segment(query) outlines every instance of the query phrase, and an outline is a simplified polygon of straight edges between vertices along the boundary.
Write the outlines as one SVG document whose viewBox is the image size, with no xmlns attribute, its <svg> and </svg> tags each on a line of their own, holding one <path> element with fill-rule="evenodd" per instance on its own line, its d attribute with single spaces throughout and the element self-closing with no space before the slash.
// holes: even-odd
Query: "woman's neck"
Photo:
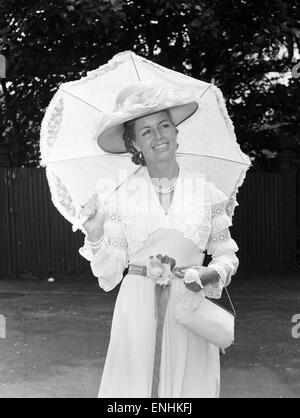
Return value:
<svg viewBox="0 0 300 418">
<path fill-rule="evenodd" d="M 168 161 L 160 163 L 154 164 L 149 164 L 147 167 L 149 174 L 150 178 L 167 178 L 170 180 L 178 176 L 179 172 L 179 166 L 176 160 L 172 161 L 173 162 Z"/>
</svg>

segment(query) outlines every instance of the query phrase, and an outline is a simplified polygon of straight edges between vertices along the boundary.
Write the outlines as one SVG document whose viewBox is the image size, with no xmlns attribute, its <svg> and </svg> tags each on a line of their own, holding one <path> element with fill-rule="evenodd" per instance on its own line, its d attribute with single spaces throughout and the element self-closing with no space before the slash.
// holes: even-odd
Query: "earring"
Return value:
<svg viewBox="0 0 300 418">
<path fill-rule="evenodd" d="M 143 156 L 142 152 L 140 150 L 139 152 L 139 158 L 141 159 Z"/>
<path fill-rule="evenodd" d="M 179 146 L 179 145 L 177 142 L 177 150 Z"/>
</svg>

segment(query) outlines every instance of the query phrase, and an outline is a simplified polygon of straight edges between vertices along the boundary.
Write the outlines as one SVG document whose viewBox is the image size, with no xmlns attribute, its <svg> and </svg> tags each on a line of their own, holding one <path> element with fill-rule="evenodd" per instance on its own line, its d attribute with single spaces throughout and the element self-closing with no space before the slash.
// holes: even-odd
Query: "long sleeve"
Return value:
<svg viewBox="0 0 300 418">
<path fill-rule="evenodd" d="M 93 252 L 85 236 L 84 246 L 79 249 L 79 253 L 90 262 L 91 269 L 94 275 L 98 280 L 99 286 L 107 292 L 116 287 L 122 279 L 124 270 L 128 266 L 127 253 L 127 241 L 125 235 L 121 216 L 117 214 L 106 214 L 106 217 L 104 225 L 104 233 L 101 245 L 95 254 Z"/>
<path fill-rule="evenodd" d="M 219 274 L 220 278 L 218 282 L 214 285 L 209 285 L 205 287 L 205 292 L 207 296 L 218 299 L 221 297 L 224 286 L 228 286 L 231 281 L 231 277 L 236 274 L 239 264 L 239 260 L 235 253 L 239 250 L 238 245 L 231 236 L 229 229 L 232 224 L 232 202 L 230 202 L 225 194 L 215 186 L 212 186 L 211 205 L 211 230 L 207 245 L 207 254 L 211 256 L 212 259 L 208 266 L 215 268 Z M 234 206 L 238 205 L 235 200 Z"/>
</svg>

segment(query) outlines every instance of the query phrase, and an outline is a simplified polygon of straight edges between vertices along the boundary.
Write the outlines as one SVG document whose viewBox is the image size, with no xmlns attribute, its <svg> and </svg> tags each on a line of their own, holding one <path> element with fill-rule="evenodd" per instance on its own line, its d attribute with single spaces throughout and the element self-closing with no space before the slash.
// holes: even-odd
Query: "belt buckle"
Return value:
<svg viewBox="0 0 300 418">
<path fill-rule="evenodd" d="M 132 274 L 135 274 L 143 276 L 147 276 L 147 266 L 145 265 L 130 265 L 130 270 Z"/>
</svg>

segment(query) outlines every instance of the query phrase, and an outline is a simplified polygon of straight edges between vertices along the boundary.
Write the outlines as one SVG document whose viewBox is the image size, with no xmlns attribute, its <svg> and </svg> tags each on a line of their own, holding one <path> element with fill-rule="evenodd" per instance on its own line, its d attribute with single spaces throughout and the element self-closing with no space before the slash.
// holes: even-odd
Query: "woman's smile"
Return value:
<svg viewBox="0 0 300 418">
<path fill-rule="evenodd" d="M 160 144 L 153 146 L 153 149 L 158 151 L 165 150 L 168 148 L 168 143 L 165 142 L 165 143 Z"/>
</svg>

